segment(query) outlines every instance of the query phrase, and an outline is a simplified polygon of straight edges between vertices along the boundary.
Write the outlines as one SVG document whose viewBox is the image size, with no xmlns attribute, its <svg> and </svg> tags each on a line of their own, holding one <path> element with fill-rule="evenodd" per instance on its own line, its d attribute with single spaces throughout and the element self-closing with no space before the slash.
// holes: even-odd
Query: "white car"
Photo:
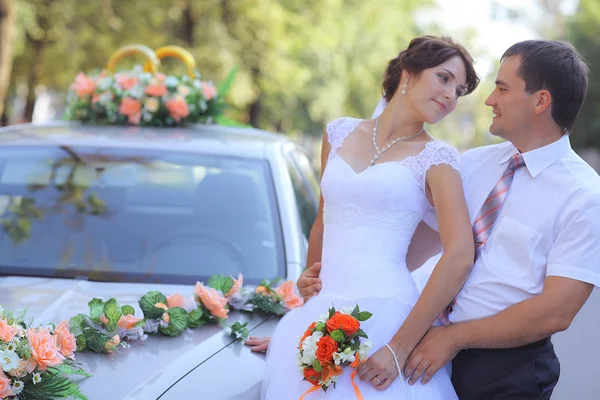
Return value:
<svg viewBox="0 0 600 400">
<path fill-rule="evenodd" d="M 283 136 L 252 129 L 204 125 L 168 129 L 68 124 L 20 125 L 0 129 L 0 305 L 10 311 L 27 310 L 37 323 L 58 322 L 89 311 L 88 302 L 94 298 L 116 298 L 120 305 L 133 305 L 139 317 L 141 313 L 137 301 L 147 291 L 158 290 L 166 294 L 193 295 L 193 284 L 215 274 L 244 276 L 244 284 L 258 284 L 261 280 L 279 277 L 295 281 L 304 267 L 308 233 L 317 214 L 319 182 L 303 150 Z M 112 354 L 76 353 L 76 358 L 94 376 L 81 381 L 82 392 L 90 399 L 251 399 L 259 397 L 265 358 L 224 334 L 222 328 L 214 323 L 188 331 L 177 337 L 153 336 Z M 251 335 L 269 336 L 278 319 L 231 310 L 227 322 L 247 321 Z"/>
</svg>

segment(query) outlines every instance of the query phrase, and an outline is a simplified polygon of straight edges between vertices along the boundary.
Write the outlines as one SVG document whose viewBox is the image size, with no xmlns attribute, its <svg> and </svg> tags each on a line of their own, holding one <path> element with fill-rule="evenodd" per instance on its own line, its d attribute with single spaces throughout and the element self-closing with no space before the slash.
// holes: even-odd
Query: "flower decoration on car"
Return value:
<svg viewBox="0 0 600 400">
<path fill-rule="evenodd" d="M 222 116 L 225 106 L 224 97 L 231 87 L 236 71 L 235 67 L 223 82 L 217 87 L 212 81 L 203 79 L 191 54 L 186 50 L 177 46 L 164 46 L 155 51 L 145 46 L 137 44 L 122 47 L 111 56 L 105 69 L 96 74 L 80 72 L 71 85 L 67 100 L 66 119 L 92 124 L 111 124 L 160 127 L 170 127 L 181 126 L 192 123 L 213 123 L 234 124 Z M 169 75 L 159 71 L 161 64 L 160 60 L 165 57 L 174 57 L 182 61 L 186 66 L 187 74 L 181 76 Z M 130 71 L 116 71 L 117 65 L 122 59 L 132 55 L 142 55 L 146 61 L 144 65 L 137 65 Z"/>
</svg>

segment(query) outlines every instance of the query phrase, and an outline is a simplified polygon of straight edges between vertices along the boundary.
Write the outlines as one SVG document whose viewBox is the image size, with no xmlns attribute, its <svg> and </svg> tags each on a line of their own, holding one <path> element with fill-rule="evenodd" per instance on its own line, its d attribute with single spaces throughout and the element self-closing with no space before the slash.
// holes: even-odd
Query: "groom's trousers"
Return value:
<svg viewBox="0 0 600 400">
<path fill-rule="evenodd" d="M 560 374 L 560 365 L 551 342 L 549 338 L 522 347 L 505 349 L 469 349 L 459 352 L 452 362 L 452 382 L 460 400 L 549 400 Z"/>
</svg>

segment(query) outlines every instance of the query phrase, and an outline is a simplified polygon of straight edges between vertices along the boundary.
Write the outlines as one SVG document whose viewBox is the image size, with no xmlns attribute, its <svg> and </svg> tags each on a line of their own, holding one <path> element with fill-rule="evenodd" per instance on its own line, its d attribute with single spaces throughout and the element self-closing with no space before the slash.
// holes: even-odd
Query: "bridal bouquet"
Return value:
<svg viewBox="0 0 600 400">
<path fill-rule="evenodd" d="M 334 307 L 330 308 L 329 313 L 324 315 L 318 320 L 311 324 L 300 339 L 298 348 L 297 359 L 299 368 L 305 379 L 314 386 L 305 393 L 307 394 L 320 388 L 326 391 L 332 384 L 335 389 L 336 381 L 343 372 L 342 368 L 348 366 L 355 368 L 366 359 L 372 343 L 361 328 L 361 323 L 369 319 L 372 314 L 365 311 L 360 311 L 358 305 L 353 309 L 337 311 Z M 352 381 L 356 393 L 358 389 L 354 383 L 355 369 L 352 373 Z"/>
<path fill-rule="evenodd" d="M 92 376 L 74 362 L 74 354 L 76 350 L 76 339 L 69 330 L 66 320 L 57 326 L 50 324 L 34 327 L 26 321 L 24 313 L 18 316 L 4 312 L 0 309 L 0 399 L 48 399 L 71 398 L 82 400 L 86 399 L 75 382 L 71 380 L 71 376 L 78 375 L 82 377 Z"/>
</svg>

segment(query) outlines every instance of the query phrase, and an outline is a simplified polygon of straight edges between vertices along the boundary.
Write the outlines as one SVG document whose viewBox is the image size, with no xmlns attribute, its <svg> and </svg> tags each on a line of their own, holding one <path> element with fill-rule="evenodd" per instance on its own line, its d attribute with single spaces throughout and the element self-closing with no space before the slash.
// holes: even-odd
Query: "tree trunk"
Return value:
<svg viewBox="0 0 600 400">
<path fill-rule="evenodd" d="M 182 29 L 183 39 L 188 47 L 194 47 L 194 32 L 196 23 L 193 16 L 192 9 L 192 0 L 187 0 L 185 7 L 183 11 L 183 23 Z"/>
<path fill-rule="evenodd" d="M 249 113 L 249 121 L 252 126 L 259 129 L 259 123 L 262 109 L 261 98 L 261 93 L 259 93 L 254 101 L 250 106 Z M 251 74 L 253 83 L 258 87 L 260 87 L 259 84 L 260 69 L 257 67 L 251 67 Z"/>
<path fill-rule="evenodd" d="M 45 42 L 41 40 L 34 40 L 28 36 L 27 40 L 33 51 L 33 59 L 27 83 L 28 90 L 23 117 L 26 122 L 31 122 L 32 120 L 36 97 L 35 90 L 39 82 L 43 72 L 43 51 L 45 47 Z"/>
<path fill-rule="evenodd" d="M 3 116 L 3 122 L 6 117 L 5 110 L 5 104 L 12 71 L 13 61 L 13 54 L 15 26 L 15 11 L 14 0 L 0 0 L 0 115 Z"/>
</svg>

